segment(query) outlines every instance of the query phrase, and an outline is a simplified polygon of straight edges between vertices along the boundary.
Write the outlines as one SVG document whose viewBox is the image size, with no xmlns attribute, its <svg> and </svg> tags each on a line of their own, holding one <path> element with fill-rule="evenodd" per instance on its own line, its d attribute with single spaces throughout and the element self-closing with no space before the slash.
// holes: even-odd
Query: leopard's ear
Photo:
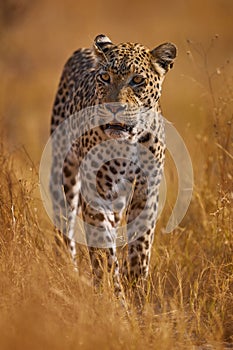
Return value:
<svg viewBox="0 0 233 350">
<path fill-rule="evenodd" d="M 94 48 L 95 52 L 99 55 L 103 55 L 104 56 L 109 50 L 110 49 L 115 46 L 107 36 L 103 34 L 101 34 L 97 36 L 96 37 L 94 40 Z"/>
<path fill-rule="evenodd" d="M 162 75 L 166 74 L 167 71 L 173 67 L 173 64 L 175 59 L 177 55 L 177 49 L 175 45 L 171 43 L 164 43 L 155 48 L 156 49 L 151 50 L 152 60 L 153 64 L 154 64 L 157 71 Z"/>
</svg>

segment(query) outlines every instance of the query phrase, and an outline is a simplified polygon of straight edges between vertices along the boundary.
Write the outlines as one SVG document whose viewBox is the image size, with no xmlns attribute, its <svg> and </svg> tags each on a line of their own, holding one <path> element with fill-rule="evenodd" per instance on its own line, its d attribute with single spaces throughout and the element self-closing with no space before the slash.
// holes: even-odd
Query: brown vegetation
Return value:
<svg viewBox="0 0 233 350">
<path fill-rule="evenodd" d="M 115 20 L 113 3 L 106 3 L 88 5 L 69 0 L 65 2 L 49 0 L 31 5 L 26 1 L 6 1 L 0 12 L 1 100 L 2 142 L 0 148 L 0 167 L 1 171 L 0 194 L 0 326 L 1 332 L 0 349 L 120 349 L 223 349 L 233 344 L 233 235 L 232 212 L 233 202 L 232 181 L 233 167 L 232 138 L 233 134 L 232 105 L 233 98 L 232 83 L 232 69 L 229 60 L 232 53 L 229 13 L 233 9 L 230 1 L 195 1 L 191 7 L 192 16 L 181 0 L 172 5 L 170 10 L 159 0 L 156 8 L 153 1 L 148 1 L 149 10 L 147 14 L 138 2 L 125 9 L 132 16 L 131 29 L 126 16 L 121 17 L 122 26 Z M 57 82 L 65 58 L 77 47 L 90 45 L 92 38 L 100 32 L 105 32 L 115 41 L 133 40 L 152 46 L 166 40 L 174 41 L 179 48 L 179 57 L 173 72 L 169 74 L 164 90 L 163 103 L 165 116 L 175 124 L 186 142 L 193 162 L 195 182 L 192 202 L 186 216 L 179 227 L 170 234 L 163 234 L 176 194 L 176 179 L 172 162 L 167 159 L 166 174 L 169 193 L 166 206 L 158 224 L 153 250 L 148 288 L 143 309 L 139 312 L 132 299 L 131 290 L 127 300 L 129 308 L 128 314 L 114 297 L 111 286 L 106 283 L 101 293 L 94 293 L 88 280 L 90 276 L 89 263 L 85 248 L 80 249 L 79 263 L 81 276 L 75 272 L 66 250 L 55 246 L 54 230 L 45 213 L 38 191 L 38 164 L 41 152 L 48 136 L 50 111 Z M 160 11 L 160 16 L 153 14 L 155 10 Z M 190 35 L 194 40 L 185 42 Z M 139 23 L 145 27 L 139 31 Z M 221 37 L 213 36 L 216 31 Z M 181 23 L 182 14 L 186 20 Z M 154 27 L 156 36 L 151 32 Z M 52 10 L 57 6 L 57 12 Z"/>
</svg>

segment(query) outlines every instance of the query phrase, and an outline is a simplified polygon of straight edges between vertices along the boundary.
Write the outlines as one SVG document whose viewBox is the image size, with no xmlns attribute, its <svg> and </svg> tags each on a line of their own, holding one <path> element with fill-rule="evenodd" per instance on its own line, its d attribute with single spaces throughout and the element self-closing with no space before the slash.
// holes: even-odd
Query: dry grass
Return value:
<svg viewBox="0 0 233 350">
<path fill-rule="evenodd" d="M 222 111 L 224 106 L 221 98 L 219 104 L 213 111 L 216 122 L 212 132 L 198 137 L 197 147 L 202 148 L 202 156 L 194 169 L 198 174 L 201 160 L 205 165 L 201 180 L 197 182 L 192 203 L 185 220 L 172 234 L 164 235 L 158 230 L 154 245 L 148 292 L 143 310 L 139 313 L 133 304 L 131 290 L 128 294 L 129 316 L 114 297 L 111 287 L 107 283 L 101 294 L 95 294 L 92 289 L 73 269 L 69 258 L 65 250 L 56 248 L 53 229 L 46 221 L 40 200 L 36 198 L 37 176 L 37 168 L 32 165 L 25 154 L 24 158 L 26 168 L 32 167 L 29 174 L 23 173 L 15 163 L 16 155 L 7 153 L 3 145 L 1 149 L 0 167 L 2 172 L 0 188 L 1 218 L 1 245 L 0 270 L 1 290 L 0 301 L 1 315 L 0 320 L 1 330 L 0 349 L 7 349 L 43 349 L 104 348 L 140 349 L 144 348 L 175 349 L 204 349 L 206 344 L 214 349 L 224 349 L 223 343 L 233 343 L 233 270 L 232 251 L 233 247 L 232 226 L 232 165 L 231 144 L 232 126 L 229 120 L 229 115 Z M 84 258 L 80 260 L 80 270 L 89 269 L 84 251 Z M 168 214 L 165 210 L 165 219 Z"/>
<path fill-rule="evenodd" d="M 3 10 L 10 16 L 5 22 L 0 15 L 0 28 L 6 28 L 5 37 L 0 33 L 2 79 L 0 87 L 2 128 L 3 140 L 0 149 L 1 182 L 0 187 L 0 324 L 0 349 L 93 349 L 179 349 L 226 349 L 233 345 L 233 233 L 232 212 L 233 204 L 232 181 L 232 136 L 233 132 L 232 107 L 233 94 L 230 64 L 225 63 L 230 53 L 228 48 L 229 38 L 227 23 L 231 23 L 228 17 L 224 17 L 226 28 L 221 32 L 226 35 L 226 41 L 214 38 L 211 42 L 212 47 L 189 42 L 187 46 L 188 54 L 186 59 L 183 43 L 180 39 L 180 20 L 167 11 L 162 1 L 157 3 L 166 21 L 166 39 L 173 33 L 173 40 L 180 47 L 179 58 L 174 75 L 180 83 L 178 89 L 170 76 L 166 86 L 168 93 L 164 98 L 165 116 L 174 116 L 176 125 L 187 143 L 193 161 L 195 184 L 192 202 L 186 216 L 179 227 L 171 234 L 163 234 L 175 197 L 175 185 L 174 166 L 168 161 L 166 174 L 169 192 L 166 206 L 158 225 L 153 250 L 148 288 L 143 308 L 139 311 L 134 302 L 132 288 L 128 292 L 128 314 L 116 299 L 106 277 L 102 293 L 95 293 L 90 285 L 90 270 L 88 258 L 84 248 L 80 249 L 79 262 L 81 276 L 76 273 L 65 249 L 57 247 L 54 238 L 55 232 L 48 220 L 38 193 L 38 164 L 34 165 L 31 159 L 37 161 L 48 134 L 48 121 L 55 87 L 66 53 L 62 52 L 59 41 L 66 45 L 67 53 L 78 45 L 83 45 L 84 39 L 76 38 L 74 31 L 77 10 L 80 5 L 83 18 L 90 12 L 84 3 L 79 5 L 69 0 L 66 6 L 59 0 L 57 15 L 63 22 L 53 18 L 53 1 L 43 1 L 27 10 L 28 1 L 20 1 L 23 5 L 20 13 L 15 13 L 13 8 Z M 213 11 L 214 5 L 218 12 L 218 24 L 223 10 L 226 15 L 231 7 L 228 2 L 211 2 L 195 1 L 198 19 L 193 26 L 186 20 L 187 33 L 202 33 L 203 23 L 197 28 L 202 12 L 206 22 L 209 2 Z M 96 15 L 90 30 L 83 28 L 87 44 L 92 36 L 107 29 L 124 40 L 124 28 L 129 28 L 127 41 L 131 35 L 127 17 L 121 30 L 111 22 L 109 14 L 113 8 L 109 5 L 109 11 L 104 7 L 107 20 L 101 28 Z M 152 22 L 143 17 L 145 32 L 135 33 L 135 25 L 132 31 L 140 42 L 145 36 L 150 44 L 155 41 L 150 26 Z M 54 23 L 59 34 L 56 41 L 48 29 L 52 27 L 48 22 Z M 208 25 L 215 28 L 216 22 L 211 14 Z M 67 23 L 70 41 L 63 35 Z M 134 15 L 143 10 L 137 2 Z M 85 27 L 85 20 L 81 18 L 78 28 Z M 48 32 L 48 41 L 38 44 Z M 103 7 L 95 7 L 96 12 L 103 11 Z M 173 11 L 184 11 L 179 6 Z M 10 88 L 14 95 L 7 94 Z M 26 145 L 26 151 L 19 144 Z M 189 63 L 192 69 L 187 69 Z"/>
<path fill-rule="evenodd" d="M 232 204 L 229 197 L 230 193 L 221 188 L 213 193 L 213 189 L 206 185 L 196 193 L 185 226 L 169 235 L 157 234 L 154 246 L 149 289 L 143 311 L 138 313 L 129 297 L 128 302 L 130 311 L 128 316 L 113 294 L 110 286 L 106 285 L 101 294 L 97 294 L 74 272 L 69 258 L 65 251 L 55 249 L 53 230 L 44 220 L 44 213 L 40 214 L 41 206 L 34 197 L 35 175 L 32 170 L 31 179 L 23 180 L 16 175 L 11 156 L 2 149 L 0 163 L 2 171 L 1 192 L 1 259 L 0 264 L 1 294 L 0 299 L 1 315 L 0 319 L 1 329 L 0 349 L 45 349 L 99 348 L 128 349 L 155 348 L 170 349 L 204 348 L 201 344 L 211 344 L 214 349 L 222 349 L 222 342 L 232 342 L 233 326 L 233 271 L 232 254 L 233 242 L 230 215 Z M 85 258 L 79 269 L 87 268 Z M 203 193 L 209 198 L 207 203 Z"/>
</svg>

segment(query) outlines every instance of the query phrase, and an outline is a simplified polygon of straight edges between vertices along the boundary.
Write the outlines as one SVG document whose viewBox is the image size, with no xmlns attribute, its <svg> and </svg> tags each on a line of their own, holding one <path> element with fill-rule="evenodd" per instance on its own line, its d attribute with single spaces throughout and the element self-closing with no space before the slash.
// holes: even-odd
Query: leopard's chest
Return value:
<svg viewBox="0 0 233 350">
<path fill-rule="evenodd" d="M 138 144 L 130 144 L 122 140 L 117 140 L 109 139 L 102 133 L 97 134 L 97 129 L 96 131 L 87 134 L 83 137 L 80 143 L 82 156 L 80 162 L 81 181 L 86 192 L 93 191 L 105 199 L 113 199 L 124 193 L 128 196 L 128 192 L 140 187 L 143 188 L 147 179 L 143 176 L 143 167 L 140 163 L 140 158 L 138 152 Z"/>
</svg>

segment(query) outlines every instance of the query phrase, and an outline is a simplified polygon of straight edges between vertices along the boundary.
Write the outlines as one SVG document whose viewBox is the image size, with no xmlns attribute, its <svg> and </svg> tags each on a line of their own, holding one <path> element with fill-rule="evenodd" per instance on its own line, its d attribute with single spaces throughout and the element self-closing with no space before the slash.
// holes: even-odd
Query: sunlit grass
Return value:
<svg viewBox="0 0 233 350">
<path fill-rule="evenodd" d="M 198 146 L 202 151 L 201 161 L 194 164 L 194 172 L 198 177 L 199 167 L 205 166 L 201 179 L 196 180 L 193 197 L 189 210 L 181 225 L 170 234 L 161 234 L 170 210 L 166 209 L 159 223 L 153 249 L 149 280 L 146 292 L 140 291 L 140 295 L 144 294 L 143 303 L 135 296 L 135 292 L 129 285 L 126 294 L 127 309 L 115 297 L 106 272 L 103 287 L 100 292 L 95 292 L 92 287 L 89 261 L 85 248 L 80 249 L 79 262 L 80 276 L 74 269 L 70 258 L 64 246 L 58 247 L 54 239 L 55 231 L 47 220 L 40 200 L 37 196 L 37 167 L 33 165 L 27 154 L 22 149 L 20 158 L 24 160 L 26 172 L 19 171 L 20 165 L 15 154 L 10 154 L 2 144 L 1 149 L 0 166 L 2 172 L 0 190 L 1 214 L 0 218 L 1 232 L 1 246 L 0 269 L 1 291 L 0 300 L 1 314 L 0 318 L 1 330 L 0 348 L 5 349 L 12 348 L 16 343 L 21 349 L 34 348 L 63 349 L 80 347 L 86 349 L 94 347 L 102 348 L 127 349 L 157 348 L 162 349 L 203 349 L 211 344 L 214 349 L 223 349 L 223 344 L 233 342 L 233 267 L 232 254 L 233 248 L 232 225 L 232 174 L 231 141 L 226 142 L 232 131 L 227 114 L 223 114 L 213 131 L 197 137 Z M 172 170 L 167 170 L 168 188 L 171 188 L 173 179 Z"/>
<path fill-rule="evenodd" d="M 38 160 L 49 133 L 49 116 L 53 98 L 53 90 L 59 78 L 57 74 L 69 50 L 75 49 L 84 42 L 92 42 L 89 28 L 78 37 L 72 23 L 77 23 L 74 8 L 79 11 L 80 3 L 73 2 L 72 6 L 65 6 L 58 0 L 62 20 L 64 11 L 69 20 L 56 24 L 57 41 L 50 29 L 56 22 L 55 18 L 49 19 L 55 11 L 52 2 L 43 1 L 46 17 L 41 14 L 39 2 L 31 13 L 21 13 L 23 20 L 14 22 L 14 11 L 10 8 L 8 22 L 0 21 L 1 57 L 0 113 L 3 139 L 0 149 L 0 167 L 1 171 L 0 196 L 0 349 L 142 349 L 222 349 L 233 343 L 233 224 L 232 216 L 233 198 L 232 187 L 233 165 L 232 138 L 233 130 L 232 109 L 233 93 L 228 58 L 221 65 L 214 67 L 220 56 L 229 55 L 227 41 L 218 47 L 226 50 L 214 54 L 217 38 L 211 41 L 212 49 L 189 41 L 186 62 L 180 46 L 178 59 L 174 69 L 166 83 L 169 91 L 165 101 L 170 103 L 168 117 L 177 126 L 188 147 L 192 159 L 195 181 L 192 201 L 183 222 L 170 234 L 163 234 L 176 197 L 177 180 L 174 166 L 168 155 L 166 174 L 168 193 L 166 206 L 157 227 L 153 249 L 147 290 L 135 289 L 128 285 L 126 292 L 126 307 L 115 297 L 109 277 L 105 270 L 103 288 L 98 292 L 93 291 L 89 258 L 85 246 L 78 249 L 79 275 L 75 270 L 65 246 L 58 246 L 54 238 L 56 233 L 44 210 L 38 190 Z M 165 15 L 156 21 L 157 27 L 167 31 L 167 39 L 178 25 L 179 20 L 166 6 L 162 9 Z M 146 39 L 148 43 L 160 43 L 153 30 L 143 32 L 139 31 L 135 35 Z M 122 30 L 111 27 L 111 17 L 105 16 L 109 35 L 113 32 L 123 38 L 131 35 Z M 103 22 L 103 16 L 96 15 L 90 30 L 98 35 L 99 21 Z M 209 13 L 208 5 L 201 3 L 199 15 L 204 11 L 204 15 Z M 144 15 L 142 26 L 149 28 L 150 21 Z M 89 15 L 89 8 L 84 2 L 81 7 Z M 163 23 L 166 16 L 171 23 L 169 27 Z M 168 85 L 173 73 L 177 80 Z M 65 50 L 60 43 L 61 39 L 67 45 Z M 195 69 L 186 72 L 188 64 Z M 66 27 L 69 33 L 62 37 Z M 43 38 L 48 33 L 48 42 Z"/>
</svg>

